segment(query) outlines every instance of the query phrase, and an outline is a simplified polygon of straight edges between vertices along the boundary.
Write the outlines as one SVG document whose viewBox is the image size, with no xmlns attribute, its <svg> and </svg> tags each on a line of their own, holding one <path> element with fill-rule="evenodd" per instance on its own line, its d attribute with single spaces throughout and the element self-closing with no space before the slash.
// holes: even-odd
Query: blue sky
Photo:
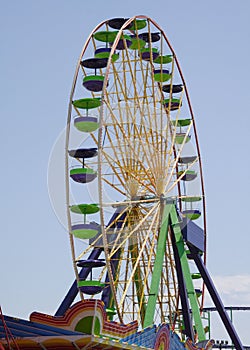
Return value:
<svg viewBox="0 0 250 350">
<path fill-rule="evenodd" d="M 66 124 L 68 99 L 76 63 L 82 47 L 90 32 L 100 21 L 114 17 L 126 17 L 142 14 L 150 16 L 164 29 L 179 59 L 189 91 L 196 120 L 203 164 L 207 202 L 208 232 L 208 267 L 226 305 L 250 305 L 249 223 L 249 142 L 250 136 L 248 102 L 250 98 L 249 80 L 250 34 L 250 0 L 228 1 L 224 0 L 204 2 L 198 0 L 173 2 L 140 0 L 86 2 L 78 0 L 51 0 L 38 1 L 30 0 L 16 1 L 1 1 L 0 27 L 1 45 L 0 83 L 1 95 L 1 148 L 2 152 L 1 191 L 1 244 L 0 265 L 1 281 L 0 300 L 4 313 L 25 318 L 34 310 L 53 313 L 60 303 L 73 279 L 73 272 L 67 233 L 55 215 L 50 202 L 47 183 L 47 173 L 53 146 Z M 236 315 L 237 326 L 244 343 L 250 345 L 248 333 L 250 314 Z M 56 179 L 58 191 L 64 192 L 62 167 L 61 178 Z"/>
</svg>

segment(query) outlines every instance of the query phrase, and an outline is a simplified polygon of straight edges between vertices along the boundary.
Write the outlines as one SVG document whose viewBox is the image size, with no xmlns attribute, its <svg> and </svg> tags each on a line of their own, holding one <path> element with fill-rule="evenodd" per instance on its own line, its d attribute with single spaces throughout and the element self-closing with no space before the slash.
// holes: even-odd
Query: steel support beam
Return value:
<svg viewBox="0 0 250 350">
<path fill-rule="evenodd" d="M 191 318 L 191 313 L 189 305 L 188 297 L 186 289 L 185 284 L 184 278 L 182 270 L 181 263 L 176 244 L 175 237 L 172 229 L 171 231 L 171 239 L 173 243 L 174 260 L 175 260 L 177 276 L 178 283 L 181 302 L 182 310 L 181 309 L 183 318 L 184 326 L 183 334 L 184 334 L 188 337 L 194 341 L 194 335 Z"/>
<path fill-rule="evenodd" d="M 201 275 L 210 295 L 225 327 L 234 345 L 236 350 L 243 350 L 244 348 L 232 323 L 230 319 L 228 314 L 225 309 L 221 299 L 209 274 L 206 267 L 203 262 L 200 255 L 198 250 L 190 244 L 189 243 L 189 248 L 192 255 L 192 257 Z"/>
<path fill-rule="evenodd" d="M 180 259 L 183 274 L 188 297 L 192 311 L 193 318 L 197 333 L 199 341 L 202 341 L 206 339 L 205 333 L 202 322 L 198 302 L 191 275 L 188 261 L 184 245 L 184 242 L 181 230 L 178 216 L 177 211 L 175 206 L 173 205 L 170 212 L 170 218 L 171 224 L 173 231 L 175 237 L 176 245 Z"/>
<path fill-rule="evenodd" d="M 78 293 L 77 281 L 75 280 L 71 286 L 68 292 L 57 310 L 55 314 L 55 316 L 63 316 L 65 313 L 67 311 L 74 301 Z M 94 260 L 98 259 L 101 254 L 103 250 L 102 248 L 94 248 L 88 258 L 89 259 L 94 259 Z M 91 272 L 91 268 L 85 267 L 83 267 L 80 272 L 79 274 L 79 278 L 84 279 L 86 279 L 90 273 Z M 109 225 L 111 225 L 116 219 L 119 215 L 120 213 L 120 209 L 117 209 L 113 215 L 112 216 L 108 224 Z"/>
</svg>

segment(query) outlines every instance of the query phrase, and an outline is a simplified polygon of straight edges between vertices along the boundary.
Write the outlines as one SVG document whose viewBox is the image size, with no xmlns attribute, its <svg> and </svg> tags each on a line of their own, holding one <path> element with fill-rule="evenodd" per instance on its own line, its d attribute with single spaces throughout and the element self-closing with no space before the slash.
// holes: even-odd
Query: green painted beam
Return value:
<svg viewBox="0 0 250 350">
<path fill-rule="evenodd" d="M 157 299 L 161 277 L 165 250 L 166 250 L 166 242 L 168 234 L 169 221 L 169 217 L 170 211 L 172 205 L 168 204 L 164 206 L 161 227 L 159 235 L 154 266 L 151 283 L 149 296 L 143 325 L 143 328 L 150 326 L 154 323 L 154 317 Z"/>
<path fill-rule="evenodd" d="M 193 283 L 192 277 L 190 271 L 187 257 L 185 251 L 184 243 L 181 231 L 177 214 L 176 209 L 174 205 L 171 206 L 170 215 L 171 223 L 175 237 L 177 247 L 181 263 L 184 278 L 187 290 L 187 294 L 189 299 L 195 326 L 199 341 L 205 340 L 206 338 L 201 318 L 198 302 Z"/>
</svg>

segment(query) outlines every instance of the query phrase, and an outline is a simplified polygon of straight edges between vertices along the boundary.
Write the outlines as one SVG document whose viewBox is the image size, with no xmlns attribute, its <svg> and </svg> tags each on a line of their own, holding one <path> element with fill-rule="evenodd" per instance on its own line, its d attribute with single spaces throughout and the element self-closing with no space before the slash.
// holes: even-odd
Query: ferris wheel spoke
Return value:
<svg viewBox="0 0 250 350">
<path fill-rule="evenodd" d="M 147 242 L 149 243 L 145 245 L 143 259 L 143 264 L 144 278 L 142 286 L 142 294 L 148 296 L 150 292 L 150 287 L 148 282 L 148 278 L 151 272 L 152 275 L 152 269 L 153 259 L 155 259 L 155 247 L 157 243 L 158 229 L 159 225 L 160 215 L 158 215 L 158 216 L 155 223 L 155 228 L 153 231 L 153 237 Z M 144 307 L 143 312 L 143 318 L 142 322 L 144 322 L 145 312 L 145 302 L 143 298 L 139 303 L 139 310 L 140 314 L 143 306 Z M 142 249 L 142 245 L 144 240 L 140 240 L 140 250 Z"/>
<path fill-rule="evenodd" d="M 169 148 L 169 155 L 166 167 L 168 172 L 168 170 L 171 166 L 172 170 L 175 169 L 172 165 L 173 160 L 172 156 L 174 155 L 175 157 L 176 149 L 175 141 L 177 130 L 177 126 L 174 126 L 174 132 L 173 130 L 173 126 L 170 124 L 172 123 L 170 119 L 169 122 L 170 126 L 169 131 L 170 136 L 171 144 Z M 177 121 L 178 119 L 178 115 L 176 119 Z M 167 147 L 168 147 L 167 143 L 166 146 Z"/>
<path fill-rule="evenodd" d="M 126 234 L 127 228 L 126 230 L 127 220 L 126 218 L 125 221 L 124 219 L 121 226 L 118 230 L 118 232 L 116 232 L 116 237 L 114 241 L 112 242 L 112 246 L 117 246 L 121 240 L 123 235 Z M 132 209 L 128 207 L 126 210 L 124 210 L 120 216 L 120 219 L 124 213 L 126 213 L 128 217 L 129 215 L 131 210 Z M 109 232 L 109 227 L 107 227 L 106 230 L 106 232 Z M 116 253 L 123 249 L 121 248 L 119 249 L 118 249 Z"/>
<path fill-rule="evenodd" d="M 110 146 L 112 149 L 114 153 L 115 157 L 115 159 L 119 159 L 119 164 L 125 182 L 122 182 L 125 188 L 125 184 L 129 178 L 135 179 L 141 186 L 146 188 L 149 192 L 154 193 L 154 190 L 149 186 L 147 184 L 145 180 L 147 179 L 149 185 L 152 181 L 152 179 L 148 172 L 145 168 L 142 162 L 141 165 L 141 169 L 144 169 L 143 173 L 134 171 L 133 166 L 132 169 L 127 168 L 127 164 L 128 160 L 129 159 L 133 159 L 134 154 L 141 148 L 137 149 L 135 148 L 131 140 L 126 135 L 122 135 L 124 136 L 125 144 L 125 151 L 128 156 L 129 155 L 128 159 L 120 158 L 120 156 L 118 156 L 117 150 L 117 146 L 120 151 L 121 155 L 124 148 L 124 144 L 113 145 L 112 137 L 111 136 L 109 132 L 107 132 L 107 136 L 109 141 Z M 124 162 L 123 163 L 123 166 L 120 165 L 120 161 Z M 140 141 L 139 146 L 143 144 L 144 143 Z M 118 138 L 118 133 L 116 129 L 116 135 Z M 128 170 L 128 172 L 126 175 L 126 170 Z M 126 152 L 126 149 L 130 150 Z M 142 176 L 146 176 L 146 179 Z M 108 156 L 106 156 L 107 160 Z M 136 125 L 135 128 L 136 130 Z"/>
<path fill-rule="evenodd" d="M 153 215 L 151 224 L 146 235 L 140 251 L 136 261 L 133 267 L 133 271 L 132 269 L 131 275 L 128 281 L 126 281 L 126 288 L 125 288 L 123 296 L 122 296 L 120 301 L 119 306 L 120 307 L 124 300 L 126 296 L 126 294 L 134 276 L 135 270 L 136 270 L 139 263 L 141 257 L 143 253 L 143 250 L 146 244 L 153 226 L 157 215 L 159 215 L 158 214 L 157 210 L 156 213 Z M 131 234 L 130 234 L 128 238 L 131 237 Z"/>
<path fill-rule="evenodd" d="M 116 156 L 112 157 L 110 154 L 103 150 L 102 153 L 103 158 L 105 158 L 105 160 L 113 173 L 115 176 L 115 180 L 120 183 L 119 184 L 122 188 L 123 189 L 119 189 L 118 185 L 116 185 L 110 180 L 107 179 L 107 178 L 109 174 L 112 178 L 113 177 L 111 173 L 106 171 L 106 172 L 102 174 L 102 177 L 105 182 L 111 186 L 116 189 L 121 193 L 125 195 L 127 194 L 122 190 L 127 190 L 127 186 L 125 181 L 125 175 L 122 170 L 121 172 L 120 161 Z"/>
<path fill-rule="evenodd" d="M 193 165 L 197 162 L 197 159 L 195 160 L 191 163 L 189 163 L 189 164 L 180 176 L 178 176 L 178 178 L 173 182 L 172 186 L 168 188 L 169 193 L 184 177 L 188 171 L 189 170 L 191 169 Z"/>
<path fill-rule="evenodd" d="M 118 170 L 121 171 L 121 168 L 118 161 L 119 157 L 115 156 L 117 157 L 114 158 L 107 152 L 103 149 L 102 150 L 102 154 L 105 159 L 105 160 L 109 166 L 112 170 L 117 179 L 120 183 L 120 186 L 125 189 L 126 189 L 126 187 L 125 183 L 119 173 Z M 126 194 L 126 192 L 122 191 L 119 187 L 107 179 L 107 178 L 104 173 L 104 175 L 102 177 L 104 182 L 105 182 L 113 188 L 125 196 Z M 97 142 L 96 138 L 93 137 L 96 143 Z M 115 147 L 112 148 L 115 150 Z"/>
<path fill-rule="evenodd" d="M 122 241 L 118 246 L 112 248 L 110 253 L 109 256 L 112 257 L 125 243 L 136 231 L 140 229 L 144 223 L 148 218 L 156 209 L 159 205 L 159 203 L 156 203 L 148 212 L 142 219 L 129 233 Z"/>
<path fill-rule="evenodd" d="M 144 155 L 145 153 L 145 158 L 147 162 L 147 164 L 152 164 L 152 169 L 155 168 L 154 161 L 154 151 L 156 151 L 156 149 L 149 147 L 146 148 L 145 143 L 142 137 L 143 135 L 145 138 L 145 140 L 147 145 L 150 144 L 147 133 L 144 126 L 143 134 L 141 131 L 142 127 L 143 126 L 140 126 L 140 130 L 137 129 L 139 128 L 135 126 L 136 137 L 139 139 L 143 152 Z M 155 188 L 155 176 L 154 172 L 151 171 L 153 178 L 152 178 L 154 186 Z"/>
<path fill-rule="evenodd" d="M 133 278 L 135 286 L 138 303 L 140 306 L 138 312 L 138 316 L 142 319 L 142 323 L 143 321 L 145 313 L 145 306 L 146 302 L 143 291 L 142 289 L 145 282 L 142 275 L 140 266 L 136 265 L 137 258 L 140 250 L 138 248 L 138 244 L 133 244 L 133 242 L 129 242 L 129 251 L 131 256 L 132 266 L 134 272 L 134 276 Z M 126 293 L 126 289 L 125 288 L 124 293 Z"/>
<path fill-rule="evenodd" d="M 84 256 L 91 251 L 97 242 L 101 239 L 102 235 L 100 234 L 96 236 L 91 245 L 88 245 L 86 249 L 81 252 L 81 254 L 79 254 L 76 258 L 75 256 L 75 261 L 79 261 Z"/>
<path fill-rule="evenodd" d="M 119 104 L 122 100 L 122 102 L 126 102 L 128 98 L 127 97 L 126 91 L 125 89 L 126 85 L 123 84 L 123 77 L 120 77 L 119 67 L 118 70 L 113 63 L 112 69 L 113 69 L 115 86 L 117 96 L 119 96 L 118 101 L 116 100 Z M 122 75 L 123 73 L 123 69 L 121 69 Z M 123 99 L 122 97 L 123 95 Z"/>
<path fill-rule="evenodd" d="M 126 49 L 127 62 L 129 69 L 129 70 L 131 77 L 133 88 L 133 100 L 135 101 L 135 105 L 140 111 L 140 115 L 143 115 L 143 112 L 139 95 L 139 93 L 138 89 L 140 85 L 138 87 L 137 84 L 138 79 L 135 78 L 137 78 L 137 74 L 136 63 L 134 66 L 134 71 L 133 71 L 131 62 L 130 62 L 129 58 L 129 54 L 127 50 Z M 142 72 L 143 72 L 143 70 L 139 71 Z"/>
<path fill-rule="evenodd" d="M 166 179 L 165 188 L 165 192 L 169 184 L 173 176 L 174 172 L 175 170 L 176 172 L 176 167 L 179 159 L 181 155 L 183 149 L 187 138 L 189 134 L 192 124 L 192 122 L 191 122 L 187 130 L 183 139 L 183 141 L 180 148 L 179 148 L 178 152 L 176 156 L 173 164 L 171 164 L 171 171 L 168 177 L 168 179 Z M 171 191 L 171 190 L 176 184 L 176 183 L 180 181 L 181 180 L 177 178 L 177 179 L 175 182 L 168 190 Z M 174 141 L 173 142 L 174 144 Z"/>
<path fill-rule="evenodd" d="M 105 154 L 106 159 L 109 159 L 109 163 L 114 169 L 114 163 L 118 166 L 121 171 L 121 176 L 122 176 L 124 180 L 123 181 L 119 175 L 120 182 L 123 186 L 126 191 L 130 190 L 129 189 L 129 185 L 128 181 L 129 177 L 131 177 L 135 179 L 137 179 L 136 175 L 134 175 L 132 171 L 128 172 L 129 169 L 126 169 L 126 161 L 123 157 L 118 156 L 117 152 L 117 147 L 114 146 L 112 140 L 108 132 L 108 137 L 111 147 L 113 150 L 115 157 L 114 159 L 110 157 L 107 153 L 103 152 L 103 154 Z M 147 187 L 147 185 L 139 179 L 139 183 L 143 186 Z M 122 154 L 123 146 L 122 148 L 121 145 L 118 147 L 118 151 L 119 149 L 121 154 Z M 116 174 L 118 174 L 117 170 L 116 172 L 115 170 Z M 120 165 L 123 164 L 123 166 Z"/>
</svg>

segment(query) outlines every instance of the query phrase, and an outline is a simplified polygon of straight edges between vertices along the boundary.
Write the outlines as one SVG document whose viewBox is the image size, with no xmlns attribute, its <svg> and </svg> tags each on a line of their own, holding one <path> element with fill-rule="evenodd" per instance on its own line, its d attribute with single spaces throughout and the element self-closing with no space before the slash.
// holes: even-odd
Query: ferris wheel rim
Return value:
<svg viewBox="0 0 250 350">
<path fill-rule="evenodd" d="M 102 98 L 102 102 L 104 97 L 104 92 L 107 87 L 110 67 L 112 63 L 112 55 L 115 51 L 116 45 L 121 37 L 123 31 L 130 23 L 136 19 L 145 19 L 153 24 L 158 28 L 168 44 L 173 56 L 173 60 L 175 61 L 182 79 L 182 83 L 184 87 L 189 106 L 190 113 L 192 117 L 193 125 L 195 136 L 197 155 L 199 162 L 200 176 L 202 185 L 202 189 L 204 224 L 204 231 L 206 226 L 206 219 L 205 202 L 203 178 L 198 139 L 196 130 L 194 117 L 185 82 L 178 63 L 174 50 L 172 49 L 164 32 L 150 17 L 144 16 L 135 16 L 130 18 L 127 22 L 125 22 L 118 32 L 117 36 L 111 49 L 110 56 L 108 62 L 103 85 Z M 68 170 L 68 158 L 69 142 L 70 124 L 72 108 L 72 102 L 76 81 L 80 66 L 80 62 L 85 52 L 93 34 L 103 25 L 108 21 L 103 21 L 91 32 L 84 46 L 79 59 L 78 62 L 74 78 L 70 98 L 67 125 L 66 137 L 65 154 L 66 162 L 65 160 L 66 175 Z M 98 175 L 99 198 L 100 212 L 101 230 L 103 234 L 104 244 L 106 251 L 105 253 L 107 262 L 108 254 L 107 249 L 108 245 L 103 212 L 104 210 L 104 202 L 102 199 L 102 164 L 101 160 L 102 154 L 101 150 L 98 154 Z M 102 116 L 104 103 L 101 105 L 100 124 L 98 136 L 98 149 L 102 150 L 102 134 L 103 118 Z M 71 229 L 71 218 L 69 210 L 70 202 L 67 194 L 67 209 L 69 233 Z M 69 177 L 66 176 L 66 193 L 69 193 Z M 111 267 L 108 268 L 110 280 L 112 279 Z M 74 249 L 71 245 L 72 255 L 75 257 Z M 160 197 L 154 200 L 160 202 Z M 78 276 L 77 269 L 75 269 L 76 276 Z M 111 286 L 114 286 L 114 282 L 111 281 Z M 114 287 L 113 289 L 113 294 L 116 294 Z M 120 321 L 122 321 L 122 317 L 119 315 Z M 70 233 L 70 240 L 72 240 L 72 236 Z M 122 202 L 120 204 L 122 207 Z"/>
</svg>

